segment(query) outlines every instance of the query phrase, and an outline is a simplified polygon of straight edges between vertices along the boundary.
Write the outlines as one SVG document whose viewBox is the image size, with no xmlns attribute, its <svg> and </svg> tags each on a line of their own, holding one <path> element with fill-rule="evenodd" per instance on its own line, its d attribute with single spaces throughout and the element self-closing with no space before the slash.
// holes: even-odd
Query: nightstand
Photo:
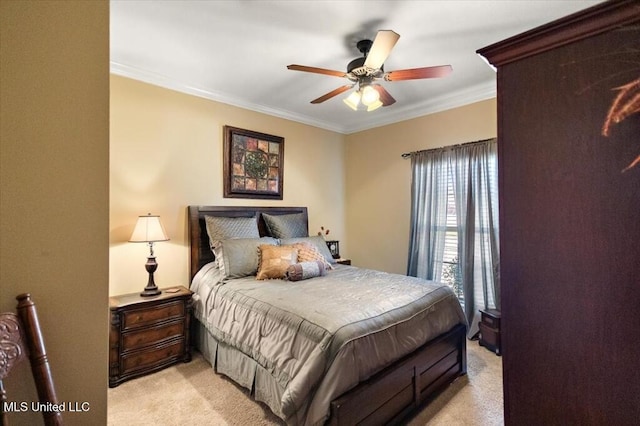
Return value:
<svg viewBox="0 0 640 426">
<path fill-rule="evenodd" d="M 501 333 L 500 328 L 501 316 L 500 311 L 493 309 L 487 309 L 485 310 L 480 310 L 481 318 L 479 325 L 480 333 L 479 345 L 486 347 L 498 355 L 501 355 Z"/>
<path fill-rule="evenodd" d="M 127 380 L 162 369 L 180 361 L 187 362 L 191 360 L 191 354 L 189 330 L 192 305 L 191 302 L 192 292 L 183 286 L 164 288 L 159 296 L 143 297 L 138 293 L 110 297 L 110 338 L 109 361 L 109 387 L 114 387 Z"/>
<path fill-rule="evenodd" d="M 337 258 L 339 259 L 335 259 L 336 261 L 336 263 L 346 265 L 351 265 L 351 259 Z"/>
</svg>

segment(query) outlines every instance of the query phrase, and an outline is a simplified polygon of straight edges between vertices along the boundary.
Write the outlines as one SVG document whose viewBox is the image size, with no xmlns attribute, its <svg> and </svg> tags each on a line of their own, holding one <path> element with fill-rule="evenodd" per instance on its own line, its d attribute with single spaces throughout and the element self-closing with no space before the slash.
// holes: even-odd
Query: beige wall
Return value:
<svg viewBox="0 0 640 426">
<path fill-rule="evenodd" d="M 155 250 L 159 266 L 155 275 L 158 286 L 187 285 L 189 260 L 186 209 L 189 204 L 223 205 L 259 205 L 308 206 L 310 218 L 310 231 L 315 234 L 321 225 L 330 228 L 332 237 L 339 239 L 342 255 L 353 259 L 354 265 L 406 274 L 410 209 L 410 160 L 402 159 L 401 153 L 496 137 L 496 104 L 494 99 L 354 134 L 344 135 L 158 87 L 112 74 L 111 84 L 110 269 L 110 295 L 142 291 L 148 278 L 144 266 L 148 252 L 147 246 L 127 242 L 138 216 L 149 212 L 160 215 L 171 242 L 156 243 Z M 285 137 L 284 201 L 267 201 L 224 198 L 222 182 L 222 128 L 225 124 Z"/>
<path fill-rule="evenodd" d="M 110 295 L 141 291 L 146 284 L 148 276 L 144 268 L 149 247 L 141 244 L 127 243 L 138 215 L 150 213 L 159 214 L 171 241 L 155 244 L 154 249 L 159 266 L 155 276 L 156 285 L 163 287 L 179 284 L 188 286 L 188 271 L 189 259 L 186 214 L 187 205 L 259 205 L 308 206 L 310 232 L 315 233 L 322 226 L 330 228 L 332 237 L 345 238 L 344 135 L 154 86 L 118 76 L 111 76 L 111 87 L 110 260 Z M 285 137 L 284 196 L 283 201 L 268 201 L 224 198 L 222 177 L 223 125 L 228 125 Z"/>
<path fill-rule="evenodd" d="M 89 402 L 90 411 L 83 413 L 63 413 L 67 425 L 105 424 L 108 375 L 108 279 L 109 73 L 109 2 L 4 1 L 0 2 L 0 93 L 0 311 L 15 310 L 17 293 L 30 292 L 36 302 L 58 396 L 63 402 Z M 18 373 L 5 382 L 10 399 L 18 401 L 33 401 L 36 397 L 28 363 L 22 363 Z M 11 414 L 12 425 L 42 424 L 40 413 Z"/>
<path fill-rule="evenodd" d="M 484 139 L 497 136 L 496 100 L 493 99 L 450 110 L 378 128 L 353 134 L 347 136 L 345 164 L 346 169 L 346 238 L 349 242 L 349 251 L 344 254 L 353 260 L 354 265 L 391 272 L 405 274 L 407 264 L 410 223 L 410 189 L 411 179 L 410 160 L 400 157 L 403 153 Z"/>
</svg>

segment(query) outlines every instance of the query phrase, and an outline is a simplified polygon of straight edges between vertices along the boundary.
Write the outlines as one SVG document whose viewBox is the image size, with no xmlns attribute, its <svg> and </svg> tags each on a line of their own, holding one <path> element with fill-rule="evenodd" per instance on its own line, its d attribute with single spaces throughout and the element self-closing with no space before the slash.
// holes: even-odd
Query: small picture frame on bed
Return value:
<svg viewBox="0 0 640 426">
<path fill-rule="evenodd" d="M 224 198 L 230 198 L 268 199 L 283 200 L 283 195 L 284 138 L 267 134 L 225 125 L 224 130 L 223 176 L 224 186 Z"/>
</svg>

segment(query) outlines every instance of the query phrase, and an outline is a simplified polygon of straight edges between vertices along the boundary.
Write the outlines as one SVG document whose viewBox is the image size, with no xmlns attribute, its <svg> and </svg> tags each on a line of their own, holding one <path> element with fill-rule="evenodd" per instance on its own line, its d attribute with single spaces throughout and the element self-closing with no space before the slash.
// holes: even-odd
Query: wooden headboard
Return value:
<svg viewBox="0 0 640 426">
<path fill-rule="evenodd" d="M 200 268 L 215 259 L 210 248 L 209 239 L 206 228 L 205 220 L 205 216 L 236 217 L 258 217 L 258 225 L 260 236 L 267 236 L 267 228 L 261 213 L 265 213 L 275 215 L 303 213 L 308 230 L 308 216 L 306 207 L 256 207 L 228 206 L 188 206 L 188 219 L 190 246 L 190 282 Z"/>
</svg>

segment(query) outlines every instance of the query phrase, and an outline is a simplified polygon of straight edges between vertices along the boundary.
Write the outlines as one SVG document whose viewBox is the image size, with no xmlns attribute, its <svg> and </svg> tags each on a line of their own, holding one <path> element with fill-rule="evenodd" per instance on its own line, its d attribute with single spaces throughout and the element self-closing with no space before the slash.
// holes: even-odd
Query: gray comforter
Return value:
<svg viewBox="0 0 640 426">
<path fill-rule="evenodd" d="M 411 277 L 340 265 L 324 276 L 296 282 L 277 280 L 259 281 L 252 277 L 223 281 L 216 267 L 212 264 L 205 266 L 194 278 L 191 288 L 194 292 L 196 318 L 204 325 L 216 343 L 211 360 L 219 371 L 254 391 L 255 398 L 266 403 L 274 413 L 290 424 L 322 424 L 328 416 L 331 401 L 388 365 L 465 320 L 461 307 L 449 287 Z"/>
</svg>

